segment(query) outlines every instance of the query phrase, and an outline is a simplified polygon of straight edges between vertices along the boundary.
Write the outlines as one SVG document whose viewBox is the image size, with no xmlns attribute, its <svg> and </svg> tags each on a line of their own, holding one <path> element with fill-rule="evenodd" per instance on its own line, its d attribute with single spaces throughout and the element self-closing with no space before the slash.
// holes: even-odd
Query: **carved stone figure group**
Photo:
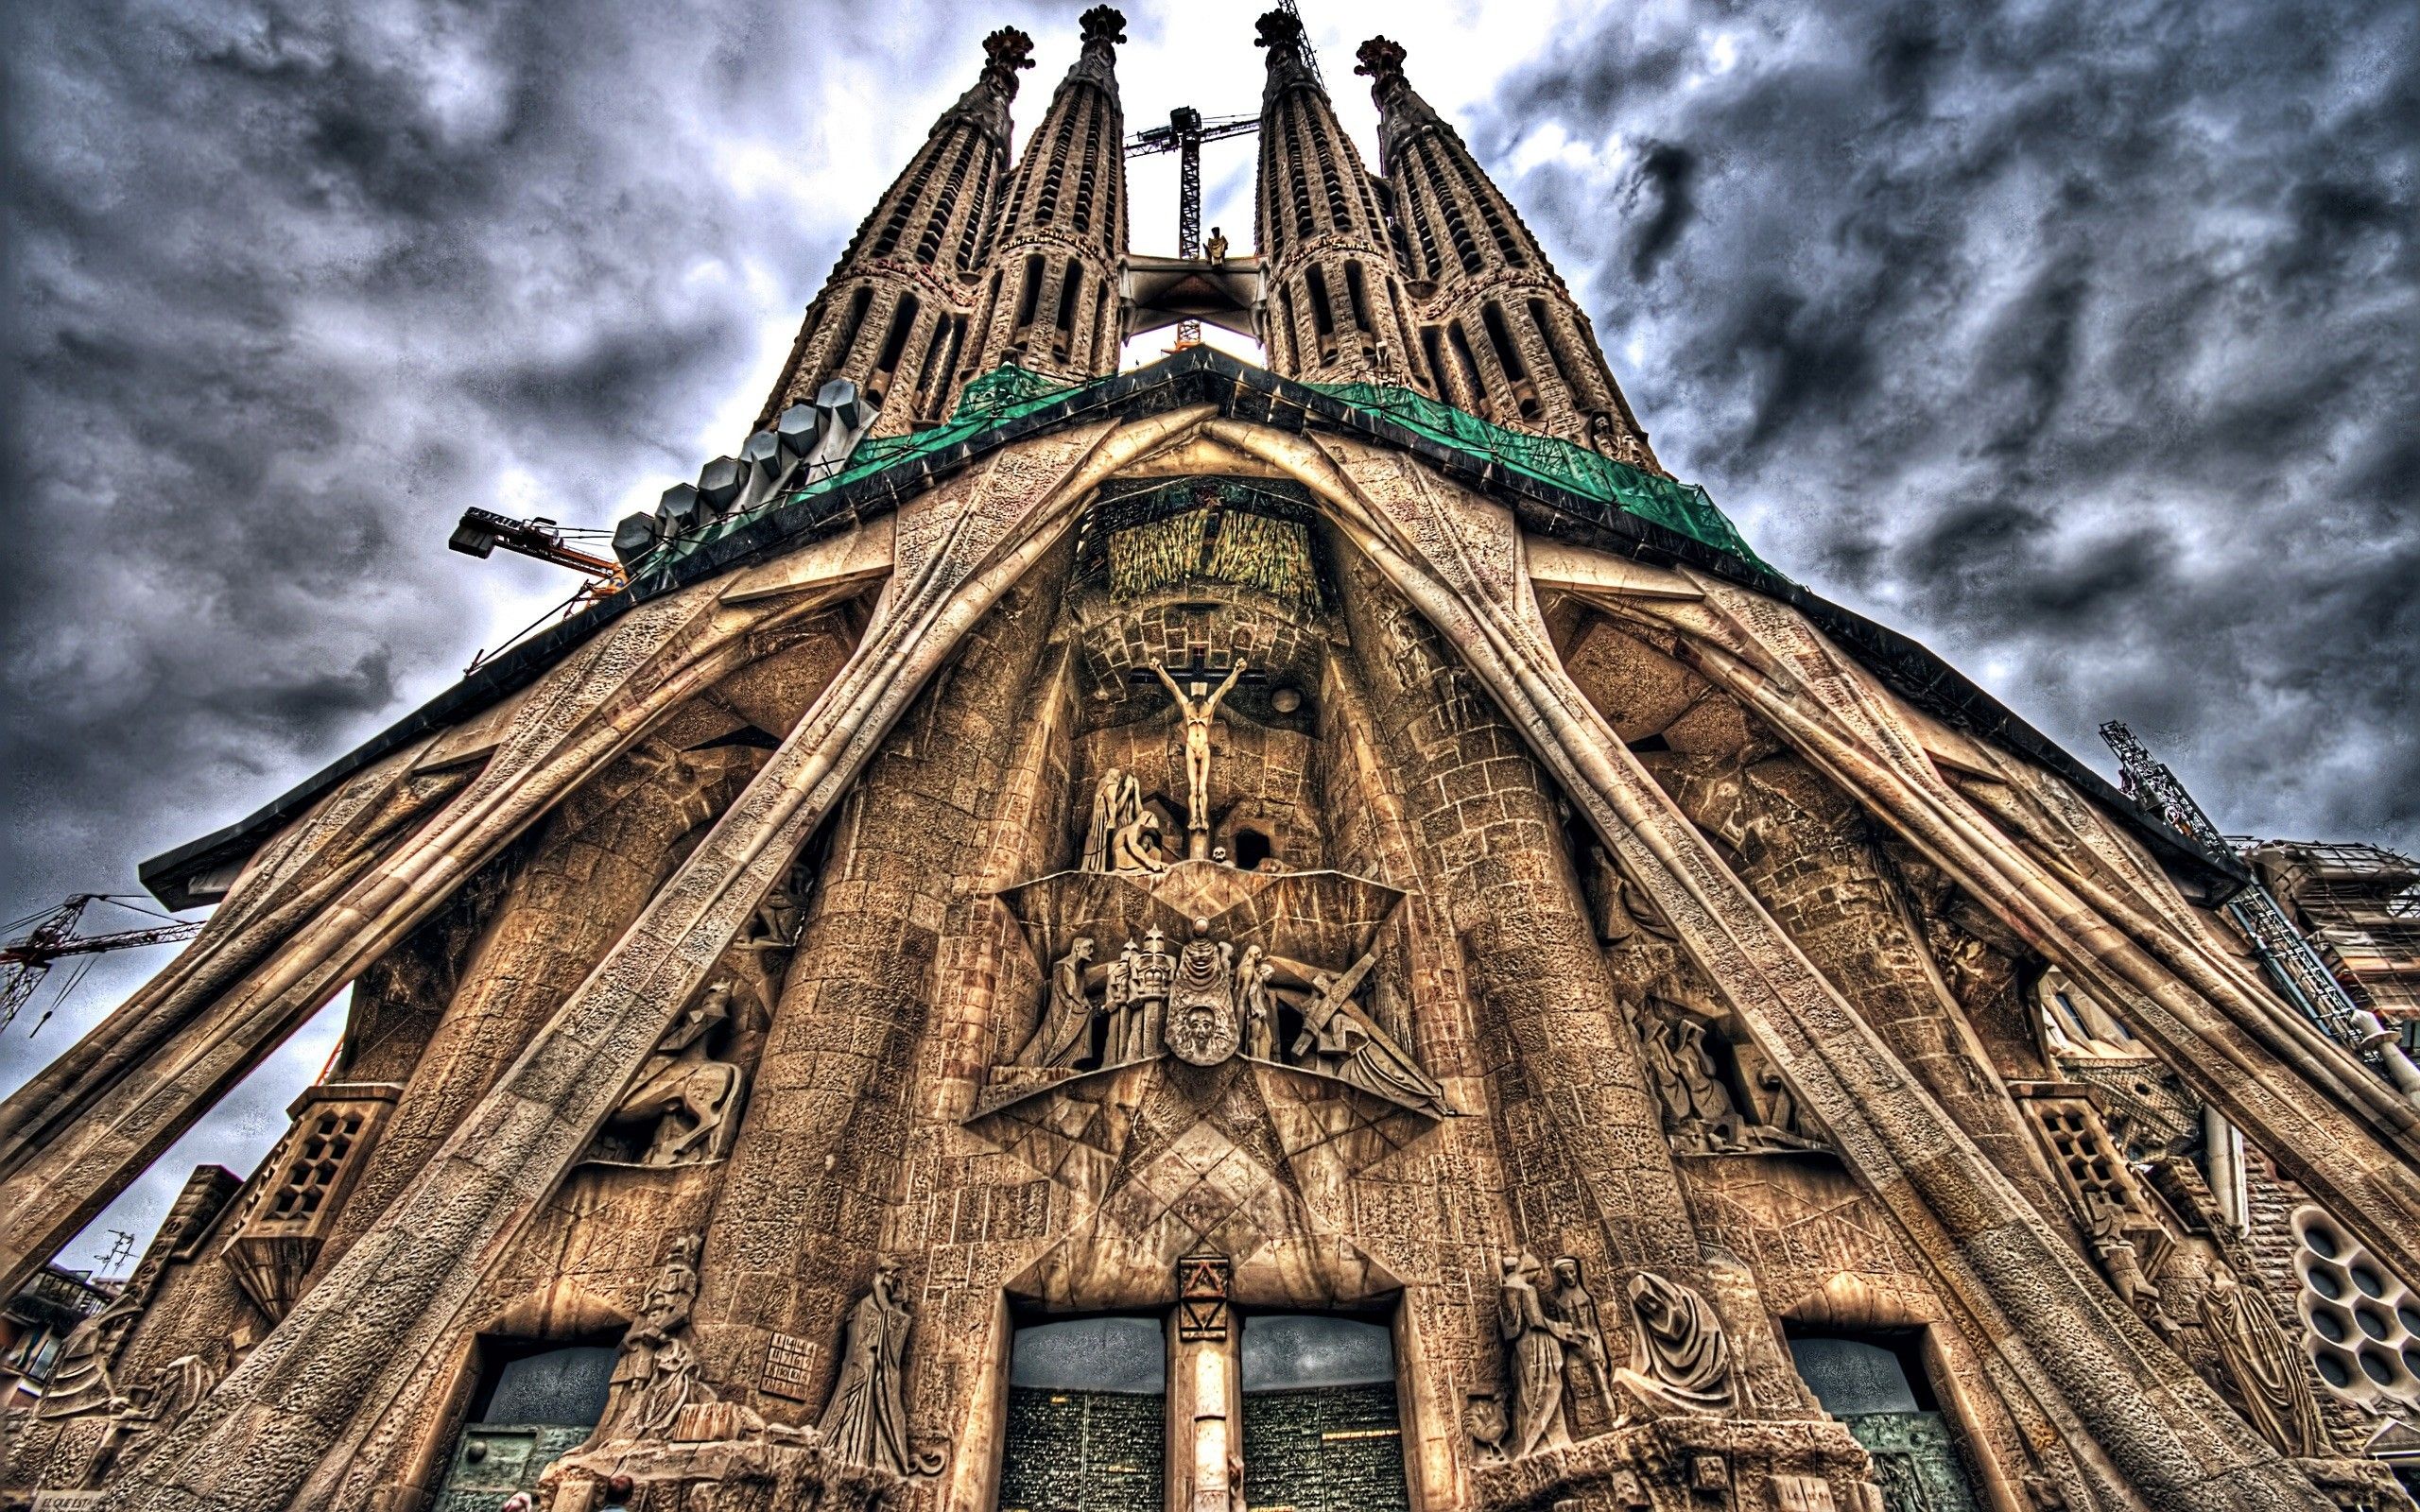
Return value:
<svg viewBox="0 0 2420 1512">
<path fill-rule="evenodd" d="M 1564 1255 L 1546 1267 L 1532 1255 L 1504 1256 L 1499 1285 L 1499 1332 L 1505 1345 L 1510 1412 L 1486 1398 L 1475 1403 L 1470 1426 L 1480 1443 L 1516 1459 L 1570 1441 L 1567 1406 L 1576 1369 L 1582 1367 L 1611 1428 L 1624 1426 L 1635 1418 L 1683 1413 L 1718 1416 L 1732 1410 L 1736 1392 L 1730 1346 L 1712 1309 L 1695 1290 L 1651 1272 L 1635 1273 L 1627 1288 L 1634 1343 L 1628 1366 L 1613 1368 L 1596 1304 L 1585 1286 L 1579 1259 Z"/>
<path fill-rule="evenodd" d="M 1648 1076 L 1665 1110 L 1667 1128 L 1676 1153 L 1697 1155 L 1801 1151 L 1822 1147 L 1798 1125 L 1795 1098 L 1778 1074 L 1771 1074 L 1758 1084 L 1771 1101 L 1773 1117 L 1761 1123 L 1739 1108 L 1708 1039 L 1706 1023 L 1676 1008 L 1651 1002 L 1634 1015 Z"/>
<path fill-rule="evenodd" d="M 1144 804 L 1138 777 L 1113 766 L 1097 782 L 1080 868 L 1096 872 L 1138 872 L 1153 875 L 1165 872 L 1170 864 L 1162 848 L 1162 823 L 1158 814 Z"/>
<path fill-rule="evenodd" d="M 697 1004 L 683 1010 L 672 1022 L 605 1124 L 609 1130 L 628 1129 L 646 1141 L 637 1162 L 648 1166 L 674 1166 L 721 1158 L 733 1134 L 744 1073 L 738 1065 L 715 1057 L 716 1042 L 729 1032 L 733 1022 L 734 983 L 724 979 L 711 984 Z"/>
<path fill-rule="evenodd" d="M 1233 941 L 1211 939 L 1209 919 L 1196 918 L 1187 939 L 1174 946 L 1157 925 L 1102 963 L 1091 937 L 1077 936 L 1051 968 L 1046 998 L 1036 1027 L 1011 1057 L 1017 1067 L 1075 1069 L 1087 1061 L 1108 1067 L 1149 1058 L 1164 1050 L 1194 1065 L 1214 1066 L 1236 1055 L 1320 1072 L 1374 1094 L 1442 1115 L 1446 1109 L 1443 1088 L 1354 1001 L 1375 963 L 1367 954 L 1340 975 L 1280 957 L 1253 942 L 1238 954 Z M 1288 1040 L 1280 1034 L 1281 1012 L 1293 1013 L 1301 1027 Z"/>
</svg>

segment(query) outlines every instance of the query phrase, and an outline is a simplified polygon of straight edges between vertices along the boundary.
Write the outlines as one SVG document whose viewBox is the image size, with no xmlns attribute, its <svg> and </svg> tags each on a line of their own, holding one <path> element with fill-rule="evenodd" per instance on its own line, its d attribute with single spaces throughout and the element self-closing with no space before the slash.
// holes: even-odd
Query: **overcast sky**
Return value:
<svg viewBox="0 0 2420 1512">
<path fill-rule="evenodd" d="M 2097 722 L 2130 719 L 2231 831 L 2420 845 L 2420 534 L 2411 507 L 2420 469 L 2420 9 L 2404 0 L 2034 0 L 2008 6 L 1817 0 L 1465 5 L 1303 1 L 1343 120 L 1374 156 L 1374 117 L 1351 51 L 1381 29 L 1409 47 L 1409 73 L 1513 195 L 1585 306 L 1668 466 L 1706 485 L 1765 557 L 1816 590 L 1919 637 L 2104 772 Z M 0 919 L 86 890 L 133 890 L 136 861 L 237 817 L 440 690 L 574 586 L 559 570 L 447 554 L 444 535 L 465 505 L 602 527 L 742 439 L 812 293 L 874 196 L 978 67 L 983 32 L 1014 22 L 1039 43 L 1016 115 L 1026 130 L 1075 53 L 1077 4 L 832 5 L 819 0 L 182 4 L 19 0 L 8 14 L 6 586 L 0 588 Z M 1187 103 L 1217 116 L 1257 109 L 1252 7 L 1133 3 L 1119 67 L 1131 129 Z M 251 1169 L 335 1042 L 325 1012 L 61 1258 L 89 1265 L 116 1227 L 147 1236 L 193 1162 Z M 159 950 L 104 958 L 40 1038 L 0 1040 L 0 1085 L 13 1085 L 163 963 Z M 1248 243 L 1253 153 L 1248 141 L 1208 149 L 1206 218 Z M 1163 157 L 1133 175 L 1135 246 L 1173 249 L 1173 168 Z"/>
</svg>

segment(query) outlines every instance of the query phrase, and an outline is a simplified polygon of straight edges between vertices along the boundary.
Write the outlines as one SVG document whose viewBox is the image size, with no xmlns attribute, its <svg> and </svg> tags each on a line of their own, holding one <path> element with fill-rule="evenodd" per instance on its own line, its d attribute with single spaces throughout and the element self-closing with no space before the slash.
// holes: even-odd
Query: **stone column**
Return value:
<svg viewBox="0 0 2420 1512">
<path fill-rule="evenodd" d="M 1063 568 L 1046 564 L 977 627 L 877 750 L 837 816 L 815 899 L 755 1070 L 751 1100 L 708 1230 L 697 1319 L 712 1376 L 750 1386 L 774 1332 L 800 1334 L 831 1361 L 847 1306 L 867 1286 L 909 1150 L 915 1050 L 937 1013 L 936 991 L 954 902 L 981 869 L 991 818 L 1033 715 L 1028 703 Z M 903 1288 L 916 1302 L 920 1336 L 931 1329 L 922 1275 L 911 1267 Z M 929 1362 L 937 1349 L 919 1337 L 909 1357 Z M 919 1422 L 920 1429 L 947 1434 L 951 1425 Z"/>
<path fill-rule="evenodd" d="M 1168 1324 L 1169 1359 L 1167 1403 L 1167 1443 L 1166 1505 L 1167 1512 L 1232 1512 L 1242 1473 L 1239 1333 L 1231 1315 L 1221 1337 L 1205 1340 L 1184 1340 L 1179 1320 L 1172 1315 Z"/>
<path fill-rule="evenodd" d="M 2046 1178 L 2036 1143 L 2021 1124 L 1985 1052 L 1940 977 L 1856 805 L 1794 758 L 1776 755 L 1742 768 L 1726 759 L 1690 759 L 1657 753 L 1641 759 L 1694 823 L 1723 841 L 1737 858 L 1736 874 L 1797 945 L 2047 1221 L 2063 1229 L 2071 1218 L 2066 1203 Z"/>
<path fill-rule="evenodd" d="M 762 762 L 763 751 L 736 746 L 685 754 L 651 742 L 610 769 L 554 816 L 518 874 L 413 1072 L 314 1269 L 323 1275 L 429 1160 L 534 1034 L 635 919 L 682 854 L 683 838 L 719 814 Z"/>
<path fill-rule="evenodd" d="M 1569 865 L 1554 791 L 1519 737 L 1413 613 L 1357 561 L 1341 574 L 1352 643 L 1362 654 L 1372 729 L 1404 793 L 1423 885 L 1461 936 L 1468 985 L 1482 1014 L 1480 1040 L 1510 1057 L 1488 1087 L 1505 1148 L 1518 1241 L 1544 1254 L 1575 1247 L 1601 1277 L 1646 1266 L 1693 1280 L 1702 1271 L 1697 1239 L 1634 1037 L 1622 1020 Z"/>
</svg>

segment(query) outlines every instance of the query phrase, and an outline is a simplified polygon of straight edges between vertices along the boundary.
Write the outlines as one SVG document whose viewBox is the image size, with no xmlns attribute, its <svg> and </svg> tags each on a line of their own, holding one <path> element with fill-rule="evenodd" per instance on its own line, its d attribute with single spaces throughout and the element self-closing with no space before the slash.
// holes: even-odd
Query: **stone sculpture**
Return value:
<svg viewBox="0 0 2420 1512">
<path fill-rule="evenodd" d="M 1709 1044 L 1705 1023 L 1677 1008 L 1651 1001 L 1639 1022 L 1642 1054 L 1651 1083 L 1666 1113 L 1667 1128 L 1677 1153 L 1699 1155 L 1773 1152 L 1817 1148 L 1816 1143 L 1790 1128 L 1754 1122 L 1740 1109 Z M 1766 1091 L 1780 1090 L 1775 1106 L 1795 1118 L 1795 1104 L 1777 1076 L 1766 1082 Z"/>
<path fill-rule="evenodd" d="M 141 1298 L 122 1294 L 115 1301 L 76 1326 L 64 1339 L 52 1372 L 36 1405 L 35 1418 L 40 1420 L 61 1418 L 112 1409 L 121 1401 L 110 1371 L 117 1346 L 140 1316 Z"/>
<path fill-rule="evenodd" d="M 1627 1290 L 1636 1330 L 1631 1366 L 1616 1371 L 1615 1379 L 1654 1415 L 1671 1411 L 1718 1416 L 1732 1410 L 1736 1391 L 1730 1345 L 1711 1306 L 1695 1290 L 1651 1272 L 1642 1271 L 1632 1278 Z"/>
<path fill-rule="evenodd" d="M 1443 1089 L 1351 1000 L 1374 964 L 1374 955 L 1366 954 L 1340 979 L 1320 971 L 1311 977 L 1311 998 L 1304 1010 L 1304 1027 L 1290 1050 L 1295 1058 L 1374 1094 L 1439 1113 L 1446 1110 Z"/>
<path fill-rule="evenodd" d="M 1276 969 L 1266 961 L 1264 949 L 1256 943 L 1246 947 L 1237 972 L 1237 998 L 1244 1054 L 1253 1059 L 1274 1060 L 1277 1055 L 1274 1014 L 1269 988 Z"/>
<path fill-rule="evenodd" d="M 1140 1060 L 1157 1053 L 1162 1043 L 1164 1018 L 1177 966 L 1176 957 L 1167 951 L 1165 933 L 1155 925 L 1148 931 L 1140 947 L 1130 946 L 1131 954 L 1127 959 L 1127 1031 L 1121 1061 Z"/>
<path fill-rule="evenodd" d="M 1543 1447 L 1570 1441 L 1564 1417 L 1565 1349 L 1574 1338 L 1566 1327 L 1550 1316 L 1533 1280 L 1541 1266 L 1533 1256 L 1523 1254 L 1503 1257 L 1499 1297 L 1499 1332 L 1507 1347 L 1507 1366 L 1512 1406 L 1512 1429 L 1506 1451 L 1512 1459 L 1524 1458 Z"/>
<path fill-rule="evenodd" d="M 1206 855 L 1206 839 L 1209 830 L 1209 771 L 1211 753 L 1211 726 L 1219 705 L 1246 669 L 1247 663 L 1239 658 L 1214 692 L 1207 692 L 1204 683 L 1192 682 L 1190 698 L 1161 663 L 1153 662 L 1154 669 L 1171 695 L 1184 724 L 1184 757 L 1187 784 L 1187 827 L 1195 855 Z"/>
<path fill-rule="evenodd" d="M 731 1117 L 744 1075 L 738 1066 L 713 1058 L 710 1042 L 731 1022 L 733 984 L 726 980 L 712 983 L 698 1005 L 677 1016 L 643 1066 L 630 1091 L 605 1121 L 608 1127 L 638 1125 L 650 1129 L 640 1163 L 650 1166 L 672 1166 L 720 1158 L 732 1125 Z"/>
<path fill-rule="evenodd" d="M 1236 1053 L 1240 1043 L 1232 943 L 1208 939 L 1209 922 L 1205 917 L 1192 920 L 1192 936 L 1178 955 L 1167 1005 L 1166 1025 L 1166 1047 L 1179 1058 L 1197 1066 L 1218 1065 Z"/>
<path fill-rule="evenodd" d="M 1108 871 L 1123 869 L 1115 861 L 1118 837 L 1123 831 L 1139 820 L 1144 813 L 1138 778 L 1112 766 L 1096 785 L 1080 867 L 1085 871 Z"/>
<path fill-rule="evenodd" d="M 1096 948 L 1089 937 L 1077 937 L 1067 952 L 1053 967 L 1047 1002 L 1040 1022 L 1014 1057 L 1014 1065 L 1036 1067 L 1069 1067 L 1089 1051 L 1094 1010 L 1086 991 L 1086 970 Z"/>
<path fill-rule="evenodd" d="M 695 1234 L 675 1238 L 659 1271 L 644 1296 L 637 1317 L 626 1332 L 609 1385 L 608 1405 L 590 1445 L 619 1439 L 661 1438 L 668 1435 L 684 1406 L 717 1401 L 717 1394 L 700 1378 L 700 1363 L 687 1338 L 692 1310 L 700 1286 L 697 1264 L 701 1243 Z"/>
<path fill-rule="evenodd" d="M 1545 1299 L 1548 1314 L 1564 1329 L 1566 1336 L 1566 1386 L 1573 1354 L 1587 1363 L 1596 1392 L 1609 1420 L 1619 1422 L 1621 1417 L 1612 1388 L 1615 1378 L 1603 1338 L 1597 1304 L 1584 1286 L 1581 1263 L 1576 1256 L 1563 1255 L 1552 1262 L 1553 1289 Z"/>
<path fill-rule="evenodd" d="M 749 935 L 739 942 L 738 949 L 756 954 L 794 947 L 804 927 L 805 903 L 812 887 L 812 876 L 802 868 L 794 868 L 773 889 L 756 910 Z"/>
<path fill-rule="evenodd" d="M 912 1319 L 908 1303 L 897 1295 L 900 1270 L 895 1260 L 879 1261 L 872 1286 L 853 1308 L 845 1328 L 838 1380 L 819 1423 L 827 1453 L 846 1463 L 898 1474 L 933 1474 L 942 1468 L 941 1454 L 919 1455 L 908 1443 L 904 1402 L 904 1355 Z"/>
<path fill-rule="evenodd" d="M 2287 1455 L 2310 1456 L 2325 1453 L 2327 1441 L 2304 1359 L 2287 1344 L 2262 1297 L 2220 1265 L 2203 1296 L 2199 1321 L 2248 1420 Z"/>
<path fill-rule="evenodd" d="M 1167 870 L 1168 861 L 1161 852 L 1161 823 L 1157 813 L 1142 807 L 1115 830 L 1111 842 L 1111 869 L 1117 871 L 1139 871 L 1156 875 Z"/>
</svg>

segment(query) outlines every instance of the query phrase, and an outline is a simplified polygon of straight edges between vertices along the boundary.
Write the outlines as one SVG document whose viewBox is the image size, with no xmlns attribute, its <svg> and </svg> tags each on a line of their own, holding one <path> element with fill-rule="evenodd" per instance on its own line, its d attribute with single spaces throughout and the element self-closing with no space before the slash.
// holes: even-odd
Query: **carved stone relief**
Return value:
<svg viewBox="0 0 2420 1512">
<path fill-rule="evenodd" d="M 746 1074 L 740 1066 L 716 1057 L 735 1029 L 735 987 L 730 979 L 710 982 L 696 1004 L 677 1016 L 640 1068 L 629 1090 L 608 1115 L 594 1159 L 657 1167 L 700 1163 L 721 1159 L 736 1127 L 736 1111 Z"/>
</svg>

